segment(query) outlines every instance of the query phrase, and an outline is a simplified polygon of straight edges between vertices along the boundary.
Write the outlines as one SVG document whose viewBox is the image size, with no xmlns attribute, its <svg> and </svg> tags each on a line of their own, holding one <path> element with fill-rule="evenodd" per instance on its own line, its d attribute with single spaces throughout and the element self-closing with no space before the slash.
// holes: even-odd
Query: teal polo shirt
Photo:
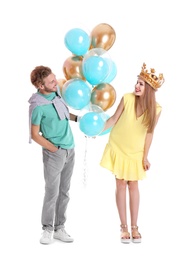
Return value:
<svg viewBox="0 0 187 260">
<path fill-rule="evenodd" d="M 62 148 L 67 149 L 71 149 L 75 147 L 73 134 L 69 123 L 69 120 L 66 118 L 62 120 L 61 121 L 56 110 L 53 104 L 49 104 L 45 105 L 37 106 L 34 110 L 33 109 L 31 121 L 33 125 L 39 125 L 40 127 L 40 131 L 42 134 L 42 136 L 58 147 L 59 146 Z M 56 93 L 55 92 L 48 95 L 44 95 L 40 93 L 38 94 L 40 95 L 51 101 L 52 100 L 56 97 Z"/>
</svg>

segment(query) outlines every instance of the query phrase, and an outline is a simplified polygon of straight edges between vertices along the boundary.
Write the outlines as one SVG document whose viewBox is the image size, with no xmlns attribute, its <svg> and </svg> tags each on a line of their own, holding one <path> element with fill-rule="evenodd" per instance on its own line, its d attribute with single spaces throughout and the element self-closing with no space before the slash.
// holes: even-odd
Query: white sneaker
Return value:
<svg viewBox="0 0 187 260">
<path fill-rule="evenodd" d="M 46 230 L 44 230 L 41 238 L 40 241 L 41 244 L 50 244 L 52 241 L 52 231 Z"/>
<path fill-rule="evenodd" d="M 53 237 L 56 239 L 58 239 L 64 242 L 72 242 L 75 240 L 68 234 L 67 233 L 65 230 L 66 229 L 57 229 L 59 230 L 55 231 Z"/>
</svg>

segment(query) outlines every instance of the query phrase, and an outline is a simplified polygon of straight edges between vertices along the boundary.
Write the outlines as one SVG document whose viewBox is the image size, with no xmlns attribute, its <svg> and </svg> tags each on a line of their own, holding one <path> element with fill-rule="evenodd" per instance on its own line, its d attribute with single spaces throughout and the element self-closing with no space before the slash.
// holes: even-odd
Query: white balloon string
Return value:
<svg viewBox="0 0 187 260">
<path fill-rule="evenodd" d="M 88 171 L 87 164 L 87 149 L 88 137 L 85 136 L 85 149 L 83 163 L 83 184 L 85 188 L 87 184 Z"/>
</svg>

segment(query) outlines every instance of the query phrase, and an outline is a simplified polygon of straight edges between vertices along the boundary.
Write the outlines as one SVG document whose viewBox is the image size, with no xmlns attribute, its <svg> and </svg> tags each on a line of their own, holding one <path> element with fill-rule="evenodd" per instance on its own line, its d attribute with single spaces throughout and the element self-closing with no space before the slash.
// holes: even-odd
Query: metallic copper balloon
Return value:
<svg viewBox="0 0 187 260">
<path fill-rule="evenodd" d="M 99 24 L 92 30 L 90 35 L 91 39 L 91 44 L 90 49 L 95 48 L 102 48 L 106 50 L 109 50 L 112 46 L 114 43 L 116 38 L 116 34 L 114 30 L 110 25 L 105 23 L 100 23 L 102 24 Z"/>
<path fill-rule="evenodd" d="M 97 86 L 93 88 L 91 95 L 91 100 L 90 98 L 91 103 L 97 105 L 103 109 L 103 111 L 105 111 L 111 107 L 115 103 L 116 99 L 116 92 L 112 85 L 111 85 L 107 83 L 100 83 L 102 84 L 98 84 Z"/>
<path fill-rule="evenodd" d="M 63 72 L 67 80 L 77 78 L 81 78 L 79 79 L 85 80 L 85 79 L 82 72 L 82 63 L 83 57 L 81 56 L 70 56 L 64 61 L 63 68 Z"/>
<path fill-rule="evenodd" d="M 58 85 L 60 89 L 61 94 L 62 92 L 63 87 L 66 82 L 66 80 L 64 79 L 59 79 L 57 80 L 58 84 Z"/>
</svg>

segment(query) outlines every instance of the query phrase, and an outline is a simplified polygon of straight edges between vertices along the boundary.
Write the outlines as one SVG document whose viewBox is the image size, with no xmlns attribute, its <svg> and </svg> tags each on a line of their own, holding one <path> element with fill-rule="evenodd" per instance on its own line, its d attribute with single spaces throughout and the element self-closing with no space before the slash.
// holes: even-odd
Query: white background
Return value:
<svg viewBox="0 0 187 260">
<path fill-rule="evenodd" d="M 146 259 L 186 259 L 187 255 L 185 245 L 187 231 L 186 226 L 186 200 L 187 196 L 186 187 L 186 149 L 187 145 L 186 136 L 186 72 L 187 46 L 186 27 L 187 21 L 185 0 L 159 0 L 155 1 L 147 0 L 116 1 L 100 0 L 91 1 L 81 0 L 62 1 L 58 0 L 48 1 L 49 0 L 8 1 L 2 0 L 0 6 L 0 32 L 1 100 L 0 104 L 1 118 L 1 173 L 0 204 L 1 208 L 0 219 L 1 226 L 0 231 L 0 251 L 1 259 L 78 259 Z M 56 241 L 48 246 L 44 246 L 39 243 L 41 232 L 40 218 L 44 192 L 44 186 L 41 149 L 36 143 L 28 144 L 28 100 L 35 90 L 30 81 L 30 72 L 36 65 L 45 65 L 51 67 L 57 78 L 64 78 L 62 67 L 63 63 L 71 54 L 64 45 L 64 37 L 66 32 L 74 27 L 78 27 L 90 31 L 99 23 L 107 23 L 113 27 L 116 33 L 116 39 L 114 44 L 108 52 L 117 65 L 118 73 L 112 84 L 117 94 L 116 103 L 106 112 L 111 115 L 116 108 L 123 94 L 132 91 L 143 62 L 149 67 L 154 67 L 158 73 L 163 71 L 166 81 L 157 94 L 157 101 L 162 105 L 163 109 L 155 134 L 149 157 L 152 165 L 146 180 L 140 182 L 141 199 L 138 225 L 143 238 L 142 243 L 137 245 L 133 244 L 125 245 L 120 243 L 120 224 L 115 203 L 115 182 L 112 174 L 99 166 L 101 156 L 109 135 L 99 136 L 95 139 L 86 139 L 79 129 L 78 124 L 71 122 L 76 144 L 76 163 L 70 193 L 71 199 L 68 207 L 66 229 L 75 239 L 74 243 L 67 244 Z M 84 179 L 85 172 L 87 176 L 85 186 Z"/>
</svg>

